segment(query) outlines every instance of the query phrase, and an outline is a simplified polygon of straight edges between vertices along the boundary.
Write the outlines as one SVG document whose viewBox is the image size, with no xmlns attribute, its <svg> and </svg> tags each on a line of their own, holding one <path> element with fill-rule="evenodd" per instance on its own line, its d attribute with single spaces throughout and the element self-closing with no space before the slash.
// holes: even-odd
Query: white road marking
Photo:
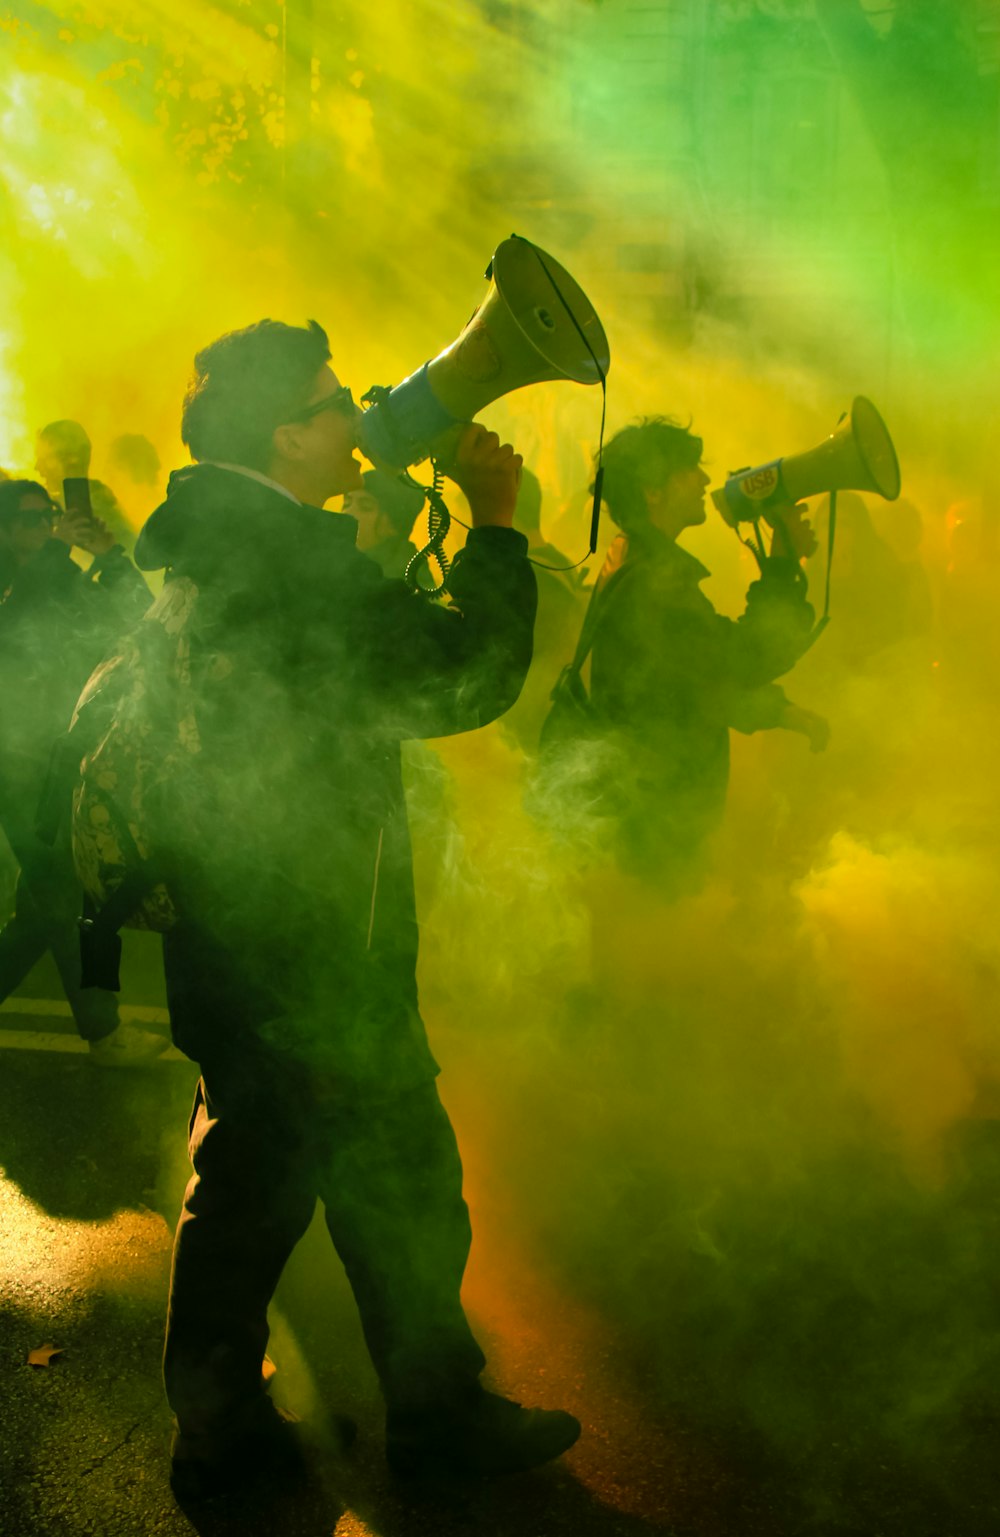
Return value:
<svg viewBox="0 0 1000 1537">
<path fill-rule="evenodd" d="M 0 1006 L 0 1015 L 64 1017 L 73 1017 L 70 1005 L 66 999 L 53 1000 L 28 997 L 9 997 Z M 169 1024 L 169 1015 L 167 1009 L 151 1006 L 123 1005 L 118 1009 L 121 1020 L 143 1024 Z"/>
<path fill-rule="evenodd" d="M 0 1049 L 8 1049 L 41 1052 L 58 1052 L 68 1054 L 87 1055 L 89 1050 L 88 1043 L 74 1033 L 49 1033 L 37 1030 L 19 1031 L 0 1029 Z M 190 1060 L 175 1047 L 171 1046 L 147 1065 L 154 1066 L 160 1062 L 186 1062 Z"/>
<path fill-rule="evenodd" d="M 56 1032 L 33 1028 L 15 1029 L 7 1027 L 7 1019 L 72 1019 L 72 1011 L 67 1000 L 24 997 L 10 997 L 0 1004 L 0 1049 L 85 1055 L 89 1052 L 88 1043 L 75 1032 Z M 134 1005 L 121 1005 L 119 1012 L 121 1021 L 143 1025 L 169 1025 L 168 1010 L 158 1007 Z M 153 1061 L 183 1062 L 188 1060 L 179 1050 L 171 1046 Z"/>
</svg>

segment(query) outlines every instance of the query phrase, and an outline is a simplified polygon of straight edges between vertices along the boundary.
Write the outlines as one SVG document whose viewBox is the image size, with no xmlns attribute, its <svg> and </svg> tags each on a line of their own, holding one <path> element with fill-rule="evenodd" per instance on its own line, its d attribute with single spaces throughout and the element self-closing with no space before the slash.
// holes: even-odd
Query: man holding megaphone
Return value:
<svg viewBox="0 0 1000 1537">
<path fill-rule="evenodd" d="M 669 419 L 652 417 L 619 432 L 605 447 L 603 497 L 621 532 L 609 551 L 588 618 L 592 654 L 591 701 L 614 755 L 606 801 L 615 811 L 619 857 L 624 866 L 672 896 L 693 882 L 704 841 L 721 819 L 729 783 L 729 729 L 747 732 L 778 727 L 803 731 L 819 745 L 823 722 L 791 705 L 773 681 L 788 672 L 809 644 L 814 618 L 800 561 L 815 545 L 802 508 L 774 497 L 766 513 L 773 530 L 771 555 L 761 554 L 761 577 L 750 588 L 745 612 L 736 622 L 718 614 L 700 587 L 709 571 L 677 541 L 684 532 L 705 522 L 708 476 L 701 467 L 702 439 Z"/>
<path fill-rule="evenodd" d="M 837 490 L 866 490 L 895 501 L 902 485 L 896 451 L 884 420 L 870 400 L 858 395 L 831 434 L 815 448 L 734 472 L 711 498 L 727 523 L 754 531 L 745 541 L 757 557 L 762 576 L 749 589 L 745 613 L 735 622 L 719 615 L 700 589 L 709 571 L 677 543 L 685 530 L 705 522 L 705 492 L 710 479 L 701 467 L 702 439 L 667 418 L 648 419 L 619 432 L 604 450 L 603 498 L 622 533 L 609 551 L 573 662 L 557 686 L 551 720 L 557 724 L 567 698 L 579 697 L 581 666 L 592 651 L 590 732 L 596 723 L 601 737 L 599 802 L 616 813 L 620 857 L 626 866 L 672 894 L 685 888 L 697 872 L 699 852 L 724 810 L 729 772 L 729 730 L 785 729 L 804 734 L 815 751 L 824 747 L 829 731 L 822 718 L 791 703 L 774 681 L 787 673 L 820 632 L 829 612 L 830 571 Z M 815 630 L 801 562 L 815 552 L 816 541 L 801 499 L 822 492 L 832 492 L 825 614 Z M 771 551 L 765 549 L 761 523 L 771 529 Z"/>
<path fill-rule="evenodd" d="M 295 1460 L 290 1433 L 262 1387 L 267 1307 L 287 1257 L 308 1226 L 318 1197 L 353 1289 L 387 1406 L 387 1452 L 396 1472 L 483 1475 L 517 1471 L 559 1456 L 579 1435 L 579 1422 L 560 1410 L 529 1410 L 480 1387 L 484 1358 L 463 1313 L 459 1291 L 471 1238 L 459 1157 L 417 1004 L 417 927 L 399 741 L 471 729 L 494 719 L 516 699 L 530 661 L 536 590 L 525 537 L 512 529 L 521 458 L 481 426 L 464 428 L 450 474 L 467 495 L 474 526 L 449 580 L 455 607 L 436 605 L 384 576 L 355 546 L 356 520 L 322 509 L 328 498 L 360 488 L 356 407 L 332 371 L 325 332 L 263 321 L 203 349 L 183 410 L 183 434 L 196 463 L 172 475 L 168 496 L 139 536 L 137 564 L 194 585 L 186 632 L 200 741 L 168 880 L 178 920 L 164 938 L 167 984 L 174 1040 L 203 1070 L 190 1134 L 194 1172 L 177 1229 L 165 1361 L 167 1392 L 177 1420 L 172 1479 L 180 1496 L 204 1495 Z M 210 786 L 209 816 L 198 798 Z"/>
</svg>

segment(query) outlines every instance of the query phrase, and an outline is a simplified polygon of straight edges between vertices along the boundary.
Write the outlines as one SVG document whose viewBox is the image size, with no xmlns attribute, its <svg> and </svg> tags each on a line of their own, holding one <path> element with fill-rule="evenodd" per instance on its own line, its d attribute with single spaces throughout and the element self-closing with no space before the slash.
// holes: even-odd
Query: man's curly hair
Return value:
<svg viewBox="0 0 1000 1537">
<path fill-rule="evenodd" d="M 225 334 L 195 355 L 195 375 L 185 394 L 181 424 L 182 438 L 195 459 L 231 463 L 266 472 L 272 459 L 274 429 L 292 419 L 306 404 L 318 370 L 331 358 L 327 335 L 315 320 L 300 328 L 266 318 L 246 328 Z"/>
<path fill-rule="evenodd" d="M 648 510 L 643 491 L 661 486 L 676 472 L 697 467 L 702 457 L 703 441 L 687 428 L 667 417 L 645 417 L 618 432 L 604 447 L 602 497 L 614 522 L 625 531 L 648 520 Z"/>
</svg>

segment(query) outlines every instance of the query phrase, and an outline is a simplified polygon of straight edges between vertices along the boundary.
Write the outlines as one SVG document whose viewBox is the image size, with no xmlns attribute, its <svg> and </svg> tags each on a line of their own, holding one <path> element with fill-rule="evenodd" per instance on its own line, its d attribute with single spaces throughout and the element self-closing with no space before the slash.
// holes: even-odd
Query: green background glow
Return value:
<svg viewBox="0 0 1000 1537">
<path fill-rule="evenodd" d="M 456 336 L 481 296 L 489 253 L 513 229 L 555 253 L 594 300 L 611 340 L 610 429 L 645 411 L 694 418 L 712 475 L 819 443 L 857 392 L 871 395 L 893 428 L 907 496 L 920 506 L 937 622 L 933 635 L 836 677 L 823 641 L 794 674 L 789 692 L 832 719 L 832 747 L 821 760 L 779 733 L 736 740 L 730 813 L 705 891 L 667 910 L 605 867 L 601 846 L 571 858 L 528 820 L 521 803 L 523 759 L 499 728 L 438 747 L 445 766 L 433 815 L 416 823 L 425 1009 L 468 1160 L 474 1214 L 487 1235 L 470 1274 L 470 1298 L 488 1313 L 501 1287 L 486 1261 L 497 1233 L 623 1326 L 653 1383 L 688 1414 L 732 1413 L 797 1459 L 849 1457 L 848 1426 L 925 1476 L 928 1447 L 987 1389 L 1000 1338 L 986 1292 L 997 1261 L 989 1178 L 1000 1100 L 996 935 L 1000 906 L 996 784 L 997 405 L 1000 6 L 993 0 L 740 0 L 345 3 L 20 4 L 0 21 L 0 282 L 0 464 L 30 467 L 34 428 L 53 417 L 81 417 L 101 452 L 118 432 L 147 432 L 168 467 L 182 462 L 178 406 L 194 351 L 218 333 L 268 314 L 327 326 L 339 375 L 357 389 L 395 381 Z M 575 558 L 586 544 L 585 488 L 600 415 L 595 393 L 553 383 L 507 399 L 487 413 L 543 479 L 545 531 Z M 712 568 L 714 601 L 736 613 L 753 568 L 718 522 L 689 541 Z M 945 1501 L 962 1488 L 962 1455 L 935 1473 Z M 892 508 L 872 507 L 877 529 L 892 537 Z"/>
</svg>

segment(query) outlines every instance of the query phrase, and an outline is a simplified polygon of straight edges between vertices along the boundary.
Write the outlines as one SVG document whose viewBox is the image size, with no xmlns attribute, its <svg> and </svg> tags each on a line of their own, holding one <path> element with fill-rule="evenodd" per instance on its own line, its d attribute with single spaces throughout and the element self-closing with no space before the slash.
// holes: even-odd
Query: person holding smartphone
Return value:
<svg viewBox="0 0 1000 1537">
<path fill-rule="evenodd" d="M 115 636 L 140 618 L 151 598 L 147 586 L 106 525 L 78 497 L 65 512 L 37 481 L 12 479 L 0 484 L 0 822 L 19 867 L 14 913 L 0 932 L 0 1001 L 12 994 L 46 951 L 52 953 L 80 1035 L 89 1043 L 91 1059 L 101 1066 L 138 1066 L 163 1053 L 164 1038 L 119 1021 L 116 996 L 99 989 L 81 989 L 78 920 L 81 902 L 68 841 L 68 804 L 52 845 L 39 837 L 35 823 L 55 741 L 67 728 L 81 687 Z M 71 557 L 74 547 L 94 557 L 86 573 Z"/>
<path fill-rule="evenodd" d="M 135 532 L 114 491 L 102 481 L 90 478 L 92 443 L 84 427 L 76 421 L 64 419 L 48 423 L 36 435 L 35 468 L 40 480 L 57 506 L 64 506 L 65 486 L 68 479 L 73 485 L 86 480 L 88 503 L 115 539 L 130 554 L 135 542 Z"/>
</svg>

